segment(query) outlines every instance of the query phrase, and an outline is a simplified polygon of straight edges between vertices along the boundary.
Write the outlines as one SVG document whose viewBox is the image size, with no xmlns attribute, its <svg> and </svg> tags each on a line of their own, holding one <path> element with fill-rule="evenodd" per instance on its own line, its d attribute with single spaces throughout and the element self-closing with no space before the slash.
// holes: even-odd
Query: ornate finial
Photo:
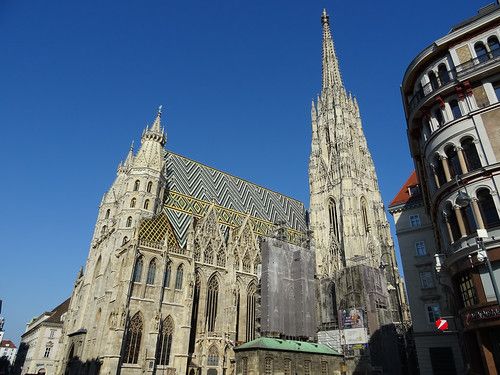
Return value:
<svg viewBox="0 0 500 375">
<path fill-rule="evenodd" d="M 162 111 L 162 105 L 159 105 L 158 110 L 158 114 L 161 115 Z"/>
<path fill-rule="evenodd" d="M 133 152 L 134 148 L 134 140 L 132 140 L 131 143 L 130 147 L 130 151 Z"/>
<path fill-rule="evenodd" d="M 329 24 L 329 17 L 327 13 L 326 9 L 323 9 L 322 15 L 321 17 L 321 21 L 323 25 L 325 24 Z"/>
</svg>

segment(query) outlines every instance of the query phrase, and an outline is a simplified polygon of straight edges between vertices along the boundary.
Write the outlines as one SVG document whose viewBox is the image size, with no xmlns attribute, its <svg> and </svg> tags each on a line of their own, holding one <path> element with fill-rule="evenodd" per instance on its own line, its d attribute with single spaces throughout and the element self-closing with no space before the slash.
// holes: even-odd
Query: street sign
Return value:
<svg viewBox="0 0 500 375">
<path fill-rule="evenodd" d="M 439 319 L 435 321 L 435 326 L 441 331 L 446 331 L 448 328 L 448 324 L 447 320 L 443 319 Z"/>
</svg>

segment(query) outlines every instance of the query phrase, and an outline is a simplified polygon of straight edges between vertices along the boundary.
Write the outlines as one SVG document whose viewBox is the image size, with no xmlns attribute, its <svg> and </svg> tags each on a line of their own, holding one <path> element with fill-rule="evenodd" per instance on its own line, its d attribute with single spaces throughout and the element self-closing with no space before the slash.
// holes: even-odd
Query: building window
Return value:
<svg viewBox="0 0 500 375">
<path fill-rule="evenodd" d="M 250 272 L 251 268 L 251 261 L 248 250 L 247 252 L 243 258 L 242 263 L 243 268 L 243 272 L 251 273 Z"/>
<path fill-rule="evenodd" d="M 134 270 L 133 281 L 136 282 L 140 282 L 141 280 L 143 264 L 143 260 L 142 257 L 139 257 L 136 262 L 135 268 Z"/>
<path fill-rule="evenodd" d="M 442 126 L 445 122 L 443 114 L 441 109 L 440 108 L 436 108 L 433 112 L 434 117 L 436 120 L 439 126 Z"/>
<path fill-rule="evenodd" d="M 127 219 L 126 223 L 126 227 L 131 227 L 132 223 L 132 217 L 129 216 Z"/>
<path fill-rule="evenodd" d="M 479 206 L 483 220 L 486 229 L 490 229 L 500 225 L 500 221 L 497 209 L 494 202 L 489 190 L 485 188 L 477 190 L 476 194 L 478 201 Z"/>
<path fill-rule="evenodd" d="M 248 359 L 247 357 L 243 357 L 241 360 L 241 369 L 242 375 L 248 375 Z"/>
<path fill-rule="evenodd" d="M 451 203 L 448 202 L 446 206 L 445 211 L 443 214 L 444 220 L 447 226 L 449 226 L 449 230 L 451 234 L 450 242 L 454 242 L 460 238 L 461 238 L 461 235 L 459 227 L 457 218 L 453 208 L 452 207 Z"/>
<path fill-rule="evenodd" d="M 444 149 L 446 155 L 449 167 L 449 171 L 452 178 L 456 175 L 460 175 L 461 174 L 461 170 L 458 158 L 458 155 L 455 146 L 451 145 L 447 147 Z"/>
<path fill-rule="evenodd" d="M 334 234 L 337 239 L 339 238 L 339 230 L 337 213 L 335 200 L 332 198 L 330 198 L 329 203 L 329 211 L 330 227 Z"/>
<path fill-rule="evenodd" d="M 427 255 L 427 253 L 425 243 L 424 241 L 418 241 L 415 243 L 416 255 L 419 256 L 423 256 Z"/>
<path fill-rule="evenodd" d="M 439 84 L 436 76 L 433 70 L 428 73 L 428 76 L 432 89 L 435 90 L 439 87 Z"/>
<path fill-rule="evenodd" d="M 128 242 L 128 238 L 129 237 L 125 236 L 122 241 L 122 246 L 126 244 Z"/>
<path fill-rule="evenodd" d="M 435 154 L 433 160 L 433 171 L 436 176 L 438 181 L 437 180 L 438 183 L 436 187 L 438 188 L 443 185 L 446 181 L 446 177 L 444 171 L 443 164 L 441 158 L 439 154 Z"/>
<path fill-rule="evenodd" d="M 146 284 L 153 285 L 155 281 L 156 267 L 156 260 L 154 259 L 153 258 L 150 262 L 148 269 L 147 278 Z"/>
<path fill-rule="evenodd" d="M 132 198 L 130 204 L 130 208 L 134 208 L 136 204 L 136 198 Z"/>
<path fill-rule="evenodd" d="M 464 308 L 465 307 L 473 306 L 478 303 L 478 300 L 472 278 L 470 273 L 466 273 L 461 276 L 459 280 L 459 287 Z"/>
<path fill-rule="evenodd" d="M 149 202 L 151 201 L 147 200 L 146 200 L 144 204 L 144 209 L 148 209 L 149 207 Z"/>
<path fill-rule="evenodd" d="M 50 332 L 49 339 L 53 339 L 55 336 L 56 329 L 51 329 Z"/>
<path fill-rule="evenodd" d="M 368 233 L 370 230 L 370 225 L 368 220 L 367 209 L 367 204 L 365 198 L 363 198 L 365 197 L 361 198 L 361 212 L 363 225 L 363 229 L 364 233 Z"/>
<path fill-rule="evenodd" d="M 420 280 L 421 284 L 421 288 L 424 289 L 434 288 L 435 285 L 434 284 L 433 276 L 431 271 L 421 271 L 423 272 L 419 272 Z"/>
<path fill-rule="evenodd" d="M 493 58 L 498 56 L 500 53 L 500 45 L 497 37 L 495 36 L 490 36 L 487 41 L 490 52 L 490 53 Z"/>
<path fill-rule="evenodd" d="M 445 64 L 443 63 L 438 66 L 438 75 L 442 85 L 443 85 L 449 82 L 450 81 L 450 77 Z"/>
<path fill-rule="evenodd" d="M 421 225 L 421 223 L 419 215 L 410 215 L 409 219 L 410 221 L 410 227 L 420 227 Z"/>
<path fill-rule="evenodd" d="M 183 279 L 183 266 L 184 265 L 180 264 L 177 269 L 176 278 L 175 289 L 182 289 Z"/>
<path fill-rule="evenodd" d="M 153 183 L 150 181 L 149 183 L 148 181 L 147 188 L 147 192 L 149 193 L 151 192 Z"/>
<path fill-rule="evenodd" d="M 323 375 L 327 375 L 328 373 L 328 363 L 326 361 L 322 361 L 321 364 L 321 374 Z"/>
<path fill-rule="evenodd" d="M 158 352 L 156 356 L 157 361 L 157 365 L 169 365 L 170 361 L 169 360 L 173 341 L 172 338 L 174 330 L 173 322 L 172 318 L 169 316 L 162 322 L 160 334 L 158 340 Z"/>
<path fill-rule="evenodd" d="M 247 293 L 247 313 L 246 336 L 246 342 L 253 340 L 255 337 L 255 332 L 256 310 L 256 286 L 252 283 L 249 287 Z"/>
<path fill-rule="evenodd" d="M 126 332 L 125 345 L 125 350 L 124 363 L 128 363 L 135 364 L 138 362 L 141 340 L 143 328 L 143 320 L 141 315 L 139 312 L 134 315 L 130 321 Z"/>
<path fill-rule="evenodd" d="M 171 263 L 169 262 L 166 267 L 164 279 L 164 287 L 168 288 L 170 284 L 171 267 Z"/>
<path fill-rule="evenodd" d="M 108 209 L 106 210 L 105 219 L 108 219 L 110 215 L 110 209 Z"/>
<path fill-rule="evenodd" d="M 267 375 L 272 375 L 273 373 L 273 358 L 271 357 L 266 357 L 265 360 L 264 370 L 265 370 L 264 374 Z"/>
<path fill-rule="evenodd" d="M 223 247 L 221 246 L 218 253 L 217 254 L 217 258 L 216 260 L 217 266 L 221 267 L 225 267 L 226 261 L 226 255 Z"/>
<path fill-rule="evenodd" d="M 468 137 L 461 141 L 461 145 L 465 159 L 468 171 L 472 171 L 481 167 L 481 164 L 473 138 Z"/>
<path fill-rule="evenodd" d="M 50 353 L 51 349 L 51 347 L 46 347 L 44 354 L 44 358 L 49 358 Z"/>
<path fill-rule="evenodd" d="M 219 362 L 219 353 L 217 347 L 214 345 L 212 345 L 209 350 L 208 356 L 207 359 L 207 365 L 210 366 L 218 366 Z"/>
<path fill-rule="evenodd" d="M 441 315 L 440 306 L 439 304 L 429 304 L 427 305 L 426 306 L 426 310 L 428 321 L 429 323 L 433 323 L 438 319 L 439 319 Z"/>
<path fill-rule="evenodd" d="M 193 256 L 195 261 L 200 261 L 201 259 L 201 247 L 198 240 L 195 240 L 194 247 L 194 254 Z"/>
<path fill-rule="evenodd" d="M 138 191 L 140 186 L 140 181 L 138 180 L 136 180 L 134 184 L 134 191 Z"/>
<path fill-rule="evenodd" d="M 304 375 L 311 375 L 311 361 L 307 360 L 305 360 L 304 363 Z"/>
<path fill-rule="evenodd" d="M 477 58 L 480 63 L 488 60 L 489 59 L 487 51 L 485 45 L 484 46 L 483 42 L 478 42 L 474 45 L 474 49 L 476 53 Z"/>
<path fill-rule="evenodd" d="M 499 100 L 500 102 L 500 81 L 496 81 L 498 82 L 493 83 L 493 88 L 498 102 Z"/>
<path fill-rule="evenodd" d="M 458 119 L 458 118 L 462 117 L 462 113 L 458 102 L 457 100 L 451 100 L 449 103 L 452 114 L 454 119 Z"/>
<path fill-rule="evenodd" d="M 206 320 L 206 325 L 209 333 L 215 331 L 215 326 L 217 314 L 218 300 L 218 296 L 219 286 L 217 278 L 213 275 L 208 282 L 207 291 L 207 297 Z"/>
</svg>

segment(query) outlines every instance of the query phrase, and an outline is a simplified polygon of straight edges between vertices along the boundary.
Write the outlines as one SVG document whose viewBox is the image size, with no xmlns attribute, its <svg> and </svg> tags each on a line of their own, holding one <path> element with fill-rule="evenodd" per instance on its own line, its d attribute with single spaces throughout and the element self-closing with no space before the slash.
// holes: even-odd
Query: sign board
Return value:
<svg viewBox="0 0 500 375">
<path fill-rule="evenodd" d="M 342 327 L 344 330 L 365 328 L 364 321 L 364 312 L 362 309 L 354 308 L 347 309 L 341 310 L 339 312 L 340 318 L 341 316 Z"/>
<path fill-rule="evenodd" d="M 353 329 L 348 329 L 344 330 L 344 334 L 345 342 L 346 345 L 363 344 L 368 343 L 368 338 L 367 329 L 365 328 L 351 328 Z"/>
<path fill-rule="evenodd" d="M 440 330 L 440 331 L 444 331 L 448 329 L 448 323 L 445 319 L 441 319 L 441 318 L 437 320 L 436 319 L 435 324 L 436 328 Z"/>
</svg>

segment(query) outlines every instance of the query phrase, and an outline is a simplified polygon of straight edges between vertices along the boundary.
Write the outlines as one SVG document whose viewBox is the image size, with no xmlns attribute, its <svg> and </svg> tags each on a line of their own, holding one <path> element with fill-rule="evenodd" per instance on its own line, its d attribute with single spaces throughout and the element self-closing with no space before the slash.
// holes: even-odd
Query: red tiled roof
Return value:
<svg viewBox="0 0 500 375">
<path fill-rule="evenodd" d="M 0 344 L 0 347 L 7 348 L 11 348 L 15 349 L 16 347 L 16 346 L 12 341 L 8 340 L 2 340 Z"/>
<path fill-rule="evenodd" d="M 413 171 L 409 178 L 408 179 L 394 198 L 390 204 L 389 207 L 407 203 L 410 199 L 414 198 L 416 196 L 410 196 L 409 192 L 409 188 L 411 187 L 419 184 L 418 176 L 416 175 L 416 171 Z M 420 197 L 420 194 L 417 195 Z"/>
</svg>

